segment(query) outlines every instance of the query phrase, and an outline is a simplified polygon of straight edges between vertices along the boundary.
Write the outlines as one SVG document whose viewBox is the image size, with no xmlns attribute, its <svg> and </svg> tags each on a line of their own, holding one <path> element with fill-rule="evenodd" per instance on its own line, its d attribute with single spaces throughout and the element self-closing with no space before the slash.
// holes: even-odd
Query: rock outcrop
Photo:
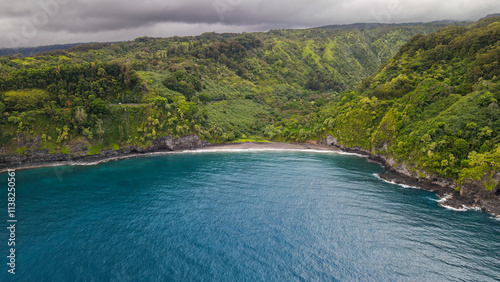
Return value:
<svg viewBox="0 0 500 282">
<path fill-rule="evenodd" d="M 81 144 L 76 144 L 70 147 L 72 154 L 52 153 L 45 149 L 40 149 L 39 140 L 30 140 L 31 149 L 22 154 L 2 152 L 0 154 L 0 171 L 9 168 L 29 167 L 40 166 L 45 164 L 61 162 L 73 162 L 77 161 L 86 162 L 93 162 L 106 159 L 135 154 L 140 154 L 156 152 L 169 151 L 184 150 L 200 148 L 210 145 L 211 143 L 199 139 L 197 135 L 188 135 L 177 138 L 173 138 L 169 136 L 161 137 L 154 140 L 150 146 L 144 148 L 139 146 L 128 146 L 118 150 L 103 150 L 97 155 L 87 155 L 87 147 Z"/>
<path fill-rule="evenodd" d="M 410 169 L 407 163 L 397 164 L 394 160 L 383 155 L 377 154 L 365 149 L 357 147 L 347 147 L 340 144 L 336 138 L 326 133 L 326 137 L 319 140 L 317 144 L 337 147 L 345 151 L 368 155 L 370 159 L 378 162 L 385 166 L 388 171 L 380 175 L 381 178 L 395 183 L 418 187 L 425 190 L 435 192 L 441 197 L 448 195 L 446 202 L 443 204 L 459 209 L 466 207 L 475 208 L 479 208 L 483 210 L 494 214 L 500 217 L 500 184 L 492 191 L 488 191 L 481 187 L 480 183 L 476 181 L 469 181 L 464 184 L 458 192 L 456 189 L 456 182 L 452 179 L 447 179 L 427 173 L 425 178 L 421 176 L 418 170 L 414 168 Z M 500 183 L 500 173 L 495 176 L 495 180 Z"/>
</svg>

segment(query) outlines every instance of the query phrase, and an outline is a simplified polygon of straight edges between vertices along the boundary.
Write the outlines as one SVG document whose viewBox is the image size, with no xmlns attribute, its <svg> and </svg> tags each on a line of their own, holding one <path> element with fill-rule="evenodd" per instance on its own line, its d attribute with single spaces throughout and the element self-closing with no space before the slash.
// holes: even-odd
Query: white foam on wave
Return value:
<svg viewBox="0 0 500 282">
<path fill-rule="evenodd" d="M 448 194 L 444 194 L 444 197 L 441 198 L 437 200 L 438 199 L 431 199 L 431 200 L 435 201 L 439 203 L 443 203 L 447 201 L 447 200 L 451 198 L 451 195 Z"/>
<path fill-rule="evenodd" d="M 122 160 L 131 158 L 149 156 L 153 154 L 154 153 L 148 153 L 144 154 L 137 154 L 121 156 L 113 157 L 95 161 L 71 161 L 59 163 L 45 164 L 39 166 L 27 167 L 21 167 L 18 169 L 28 169 L 46 167 L 70 166 L 90 166 L 108 162 Z M 160 152 L 163 154 L 170 154 L 173 152 Z"/>
<path fill-rule="evenodd" d="M 139 157 L 154 156 L 176 154 L 199 153 L 224 152 L 232 152 L 236 153 L 241 152 L 264 152 L 268 151 L 285 152 L 307 152 L 325 154 L 348 155 L 368 158 L 368 156 L 360 154 L 340 151 L 328 150 L 306 149 L 296 149 L 274 148 L 218 148 L 220 149 L 212 148 L 200 149 L 176 151 L 157 152 L 138 154 L 119 156 L 107 158 L 95 161 L 75 161 L 61 162 L 36 166 L 20 167 L 16 169 L 29 169 L 45 167 L 72 166 L 89 166 L 96 165 L 107 162 Z M 1 174 L 7 169 L 0 171 Z"/>
<path fill-rule="evenodd" d="M 445 204 L 447 200 L 451 199 L 452 195 L 446 194 L 442 198 L 438 199 L 430 199 L 437 202 L 438 202 L 440 206 L 450 210 L 462 212 L 469 211 L 469 210 L 476 211 L 480 211 L 483 210 L 479 207 L 470 207 L 462 205 L 462 207 L 460 208 L 453 207 Z M 405 188 L 413 188 L 420 189 L 417 187 L 411 186 L 403 184 L 399 184 L 393 181 L 389 181 L 380 177 L 377 173 L 372 174 L 377 178 L 387 183 L 391 184 L 398 185 Z M 500 217 L 496 217 L 497 220 L 500 220 Z"/>
<path fill-rule="evenodd" d="M 480 211 L 483 210 L 479 207 L 475 206 L 471 207 L 463 205 L 459 208 L 450 206 L 445 204 L 446 201 L 452 198 L 452 196 L 448 194 L 445 194 L 441 199 L 437 200 L 434 200 L 438 202 L 440 206 L 450 210 L 463 212 L 466 211 L 472 210 L 473 211 Z"/>
<path fill-rule="evenodd" d="M 349 155 L 368 158 L 368 156 L 356 153 L 345 152 L 341 151 L 326 150 L 308 149 L 296 149 L 274 148 L 223 148 L 219 149 L 207 149 L 187 150 L 176 152 L 174 153 L 200 153 L 223 152 L 267 152 L 271 151 L 280 152 L 306 152 L 326 154 Z"/>
<path fill-rule="evenodd" d="M 470 207 L 462 205 L 462 207 L 461 208 L 457 208 L 450 206 L 442 204 L 439 204 L 444 208 L 456 211 L 468 211 L 470 210 L 475 211 L 479 211 L 483 210 L 479 207 Z"/>
<path fill-rule="evenodd" d="M 450 206 L 442 204 L 439 205 L 445 208 L 450 210 L 464 212 L 469 210 L 466 207 L 462 206 L 462 208 L 457 208 Z"/>
<path fill-rule="evenodd" d="M 64 166 L 87 166 L 99 164 L 99 163 L 104 162 L 111 161 L 111 159 L 105 159 L 107 160 L 103 160 L 96 162 L 73 162 L 53 163 L 45 164 L 30 166 L 20 167 L 16 167 L 15 170 L 35 169 L 36 168 L 52 168 L 57 169 L 57 167 Z M 0 170 L 0 173 L 3 173 L 7 171 L 7 169 L 3 169 L 5 170 Z"/>
<path fill-rule="evenodd" d="M 390 181 L 380 177 L 378 173 L 374 173 L 373 175 L 378 179 L 383 181 L 389 184 L 397 185 L 404 188 L 420 189 L 419 187 L 413 186 L 408 185 L 404 184 L 397 183 L 393 181 Z"/>
<path fill-rule="evenodd" d="M 475 206 L 471 207 L 463 205 L 459 208 L 453 207 L 445 204 L 446 201 L 452 198 L 452 196 L 448 194 L 444 194 L 444 197 L 443 197 L 439 199 L 430 199 L 439 203 L 439 207 L 440 206 L 447 209 L 455 211 L 463 212 L 471 210 L 474 211 L 479 211 L 483 210 L 479 207 Z M 411 186 L 403 184 L 399 184 L 393 181 L 389 181 L 380 177 L 377 173 L 372 174 L 377 178 L 387 183 L 391 184 L 398 185 L 405 188 L 413 188 L 420 189 L 417 187 Z M 494 216 L 495 219 L 500 221 L 500 216 Z"/>
</svg>

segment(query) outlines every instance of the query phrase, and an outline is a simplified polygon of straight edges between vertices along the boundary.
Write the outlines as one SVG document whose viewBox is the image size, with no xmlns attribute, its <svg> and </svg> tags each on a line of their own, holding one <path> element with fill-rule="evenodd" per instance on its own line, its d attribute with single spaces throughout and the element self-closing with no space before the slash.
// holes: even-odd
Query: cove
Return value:
<svg viewBox="0 0 500 282">
<path fill-rule="evenodd" d="M 0 276 L 2 281 L 139 280 L 209 281 L 386 280 L 418 281 L 441 280 L 469 280 L 494 281 L 500 277 L 500 222 L 486 213 L 474 211 L 458 212 L 440 207 L 435 194 L 417 189 L 405 188 L 384 182 L 372 175 L 383 170 L 381 166 L 356 156 L 327 153 L 268 151 L 243 151 L 239 152 L 212 152 L 163 155 L 121 160 L 89 166 L 50 167 L 18 171 L 16 175 L 16 213 L 19 221 L 16 226 L 16 276 L 9 275 L 6 264 Z M 2 251 L 6 262 L 8 229 L 0 228 Z M 1 195 L 0 207 L 7 208 L 7 192 Z M 0 177 L 6 188 L 7 176 L 4 172 Z"/>
</svg>

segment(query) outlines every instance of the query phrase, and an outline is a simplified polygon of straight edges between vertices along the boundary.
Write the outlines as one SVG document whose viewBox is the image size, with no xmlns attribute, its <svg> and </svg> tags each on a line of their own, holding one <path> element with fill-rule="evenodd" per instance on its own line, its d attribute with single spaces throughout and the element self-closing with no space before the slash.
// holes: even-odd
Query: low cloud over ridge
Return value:
<svg viewBox="0 0 500 282">
<path fill-rule="evenodd" d="M 260 31 L 276 28 L 298 28 L 361 22 L 399 22 L 430 21 L 447 19 L 464 20 L 475 20 L 494 11 L 498 6 L 498 0 L 477 0 L 472 2 L 463 0 L 443 0 L 438 2 L 429 0 L 414 1 L 404 0 L 284 0 L 269 1 L 257 0 L 185 0 L 181 1 L 147 0 L 140 1 L 129 0 L 26 0 L 24 1 L 6 1 L 0 4 L 0 31 L 4 36 L 0 37 L 0 47 L 21 47 L 76 42 L 129 40 L 141 36 L 155 36 L 194 35 L 209 31 L 224 32 Z"/>
</svg>

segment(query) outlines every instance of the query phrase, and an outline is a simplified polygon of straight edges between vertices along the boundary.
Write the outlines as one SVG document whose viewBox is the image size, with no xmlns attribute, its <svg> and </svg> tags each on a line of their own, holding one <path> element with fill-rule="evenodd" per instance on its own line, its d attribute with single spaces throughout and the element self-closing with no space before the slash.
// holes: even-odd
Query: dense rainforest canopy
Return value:
<svg viewBox="0 0 500 282">
<path fill-rule="evenodd" d="M 264 33 L 223 34 L 207 33 L 194 37 L 153 38 L 141 37 L 133 41 L 109 44 L 99 43 L 74 46 L 66 50 L 55 50 L 26 57 L 19 55 L 0 57 L 0 143 L 2 154 L 30 154 L 31 150 L 43 149 L 55 154 L 72 154 L 83 150 L 90 154 L 97 154 L 103 149 L 118 149 L 132 145 L 147 146 L 158 137 L 197 134 L 200 138 L 213 142 L 254 139 L 270 139 L 280 141 L 303 141 L 318 139 L 328 132 L 346 146 L 357 146 L 393 159 L 398 164 L 408 166 L 425 176 L 435 174 L 455 180 L 471 178 L 483 181 L 488 189 L 493 187 L 492 174 L 499 170 L 498 132 L 500 128 L 497 103 L 499 97 L 500 18 L 491 17 L 474 24 L 464 23 L 450 25 L 443 23 L 403 25 L 375 25 L 344 27 L 335 26 L 303 30 L 276 30 Z"/>
<path fill-rule="evenodd" d="M 497 186 L 497 182 L 493 179 L 496 173 L 500 171 L 500 110 L 498 104 L 500 97 L 500 17 L 485 19 L 469 27 L 450 26 L 428 36 L 417 35 L 402 46 L 398 54 L 388 61 L 376 74 L 365 79 L 355 91 L 342 93 L 340 97 L 324 108 L 316 116 L 316 123 L 322 122 L 329 132 L 338 139 L 339 143 L 349 147 L 356 146 L 384 156 L 394 161 L 396 165 L 404 166 L 420 177 L 438 176 L 457 181 L 458 187 L 466 180 L 475 180 L 481 182 L 485 189 L 491 190 Z"/>
</svg>

